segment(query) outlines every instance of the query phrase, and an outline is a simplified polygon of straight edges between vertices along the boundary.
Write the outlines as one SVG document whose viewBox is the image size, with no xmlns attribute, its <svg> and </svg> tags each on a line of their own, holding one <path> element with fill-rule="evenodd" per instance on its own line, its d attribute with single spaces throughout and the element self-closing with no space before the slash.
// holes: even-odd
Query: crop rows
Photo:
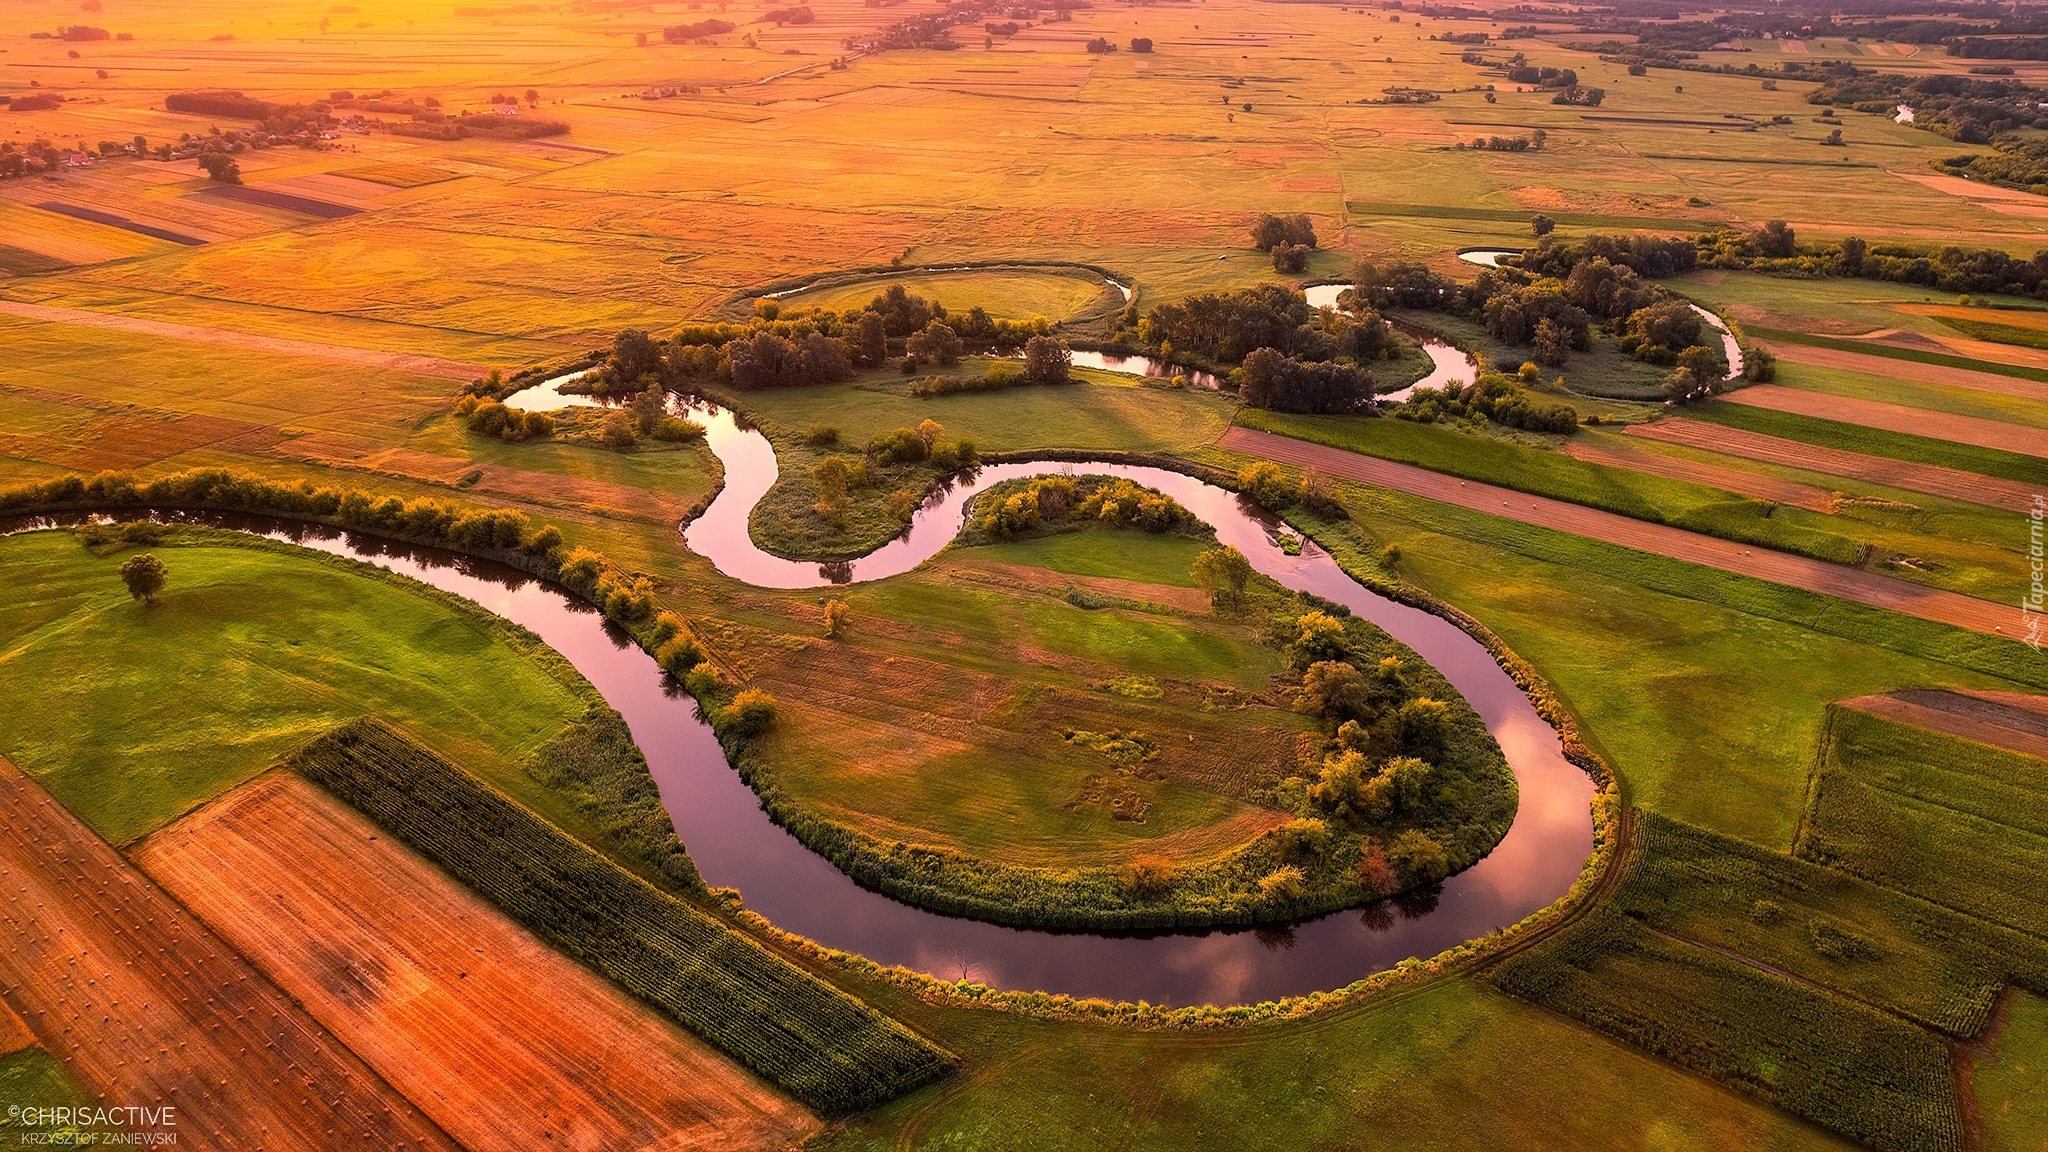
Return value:
<svg viewBox="0 0 2048 1152">
<path fill-rule="evenodd" d="M 709 915 L 644 883 L 395 730 L 368 718 L 344 727 L 301 750 L 290 765 L 307 778 L 354 806 L 556 946 L 670 1014 L 679 1022 L 818 1111 L 840 1115 L 873 1107 L 945 1073 L 953 1058 L 887 1017 L 789 963 Z"/>
<path fill-rule="evenodd" d="M 1663 936 L 1611 906 L 1604 906 L 1557 939 L 1505 959 L 1490 975 L 1502 989 L 1566 1015 L 1885 1152 L 1957 1149 L 1964 1145 L 1961 1110 L 1946 1045 L 1933 1034 L 1875 1009 L 1787 980 L 1713 951 Z"/>
<path fill-rule="evenodd" d="M 1999 989 L 2015 980 L 2034 988 L 2048 985 L 2048 943 L 1813 863 L 1699 829 L 1649 812 L 1639 812 L 1629 868 L 1613 899 L 1615 906 L 1658 930 L 1707 945 L 1723 947 L 1962 1039 L 1981 1031 Z"/>
<path fill-rule="evenodd" d="M 1829 735 L 1798 844 L 1799 855 L 1911 894 L 2048 940 L 2048 895 L 2039 878 L 2048 874 L 2048 837 L 2034 830 L 2048 824 L 2048 804 L 2038 791 L 2012 787 L 2014 778 L 2039 761 L 1923 731 L 1847 708 L 1831 709 Z"/>
</svg>

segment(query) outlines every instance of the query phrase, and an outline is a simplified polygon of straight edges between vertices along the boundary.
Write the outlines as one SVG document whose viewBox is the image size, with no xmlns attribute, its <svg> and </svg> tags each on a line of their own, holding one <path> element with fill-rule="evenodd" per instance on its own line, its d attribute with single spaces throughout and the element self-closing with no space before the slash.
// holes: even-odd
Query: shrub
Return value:
<svg viewBox="0 0 2048 1152">
<path fill-rule="evenodd" d="M 827 637 L 836 639 L 842 636 L 850 615 L 850 607 L 845 601 L 834 598 L 827 603 L 825 612 L 826 632 Z"/>
<path fill-rule="evenodd" d="M 1025 344 L 1024 380 L 1033 384 L 1061 384 L 1070 381 L 1071 353 L 1065 342 L 1048 336 L 1033 336 Z"/>
<path fill-rule="evenodd" d="M 748 688 L 738 692 L 724 711 L 722 719 L 729 730 L 741 736 L 753 736 L 765 731 L 775 718 L 776 702 L 770 694 L 760 689 Z"/>
<path fill-rule="evenodd" d="M 614 410 L 606 415 L 600 424 L 599 439 L 605 445 L 615 450 L 622 450 L 632 447 L 635 442 L 635 436 L 630 415 L 622 410 Z"/>
<path fill-rule="evenodd" d="M 1387 847 L 1386 856 L 1391 866 L 1411 884 L 1430 884 L 1441 880 L 1449 873 L 1449 861 L 1443 845 L 1421 831 L 1411 830 L 1402 833 Z"/>
<path fill-rule="evenodd" d="M 804 430 L 802 440 L 805 445 L 813 447 L 828 447 L 838 444 L 840 437 L 840 430 L 835 426 L 822 423 L 813 423 Z"/>
<path fill-rule="evenodd" d="M 702 651 L 693 638 L 687 635 L 676 635 L 661 644 L 655 654 L 656 661 L 666 671 L 680 678 L 702 661 Z"/>
<path fill-rule="evenodd" d="M 1123 873 L 1126 886 L 1134 894 L 1140 896 L 1152 896 L 1165 892 L 1172 886 L 1177 870 L 1173 862 L 1165 856 L 1154 854 L 1137 856 L 1124 866 Z"/>
<path fill-rule="evenodd" d="M 1257 461 L 1240 469 L 1237 478 L 1240 491 L 1263 508 L 1275 512 L 1281 511 L 1293 503 L 1294 489 L 1287 482 L 1279 465 L 1266 461 Z"/>
<path fill-rule="evenodd" d="M 1291 865 L 1282 867 L 1260 879 L 1258 887 L 1261 896 L 1267 903 L 1283 907 L 1300 901 L 1306 890 L 1305 876 L 1300 869 Z"/>
</svg>

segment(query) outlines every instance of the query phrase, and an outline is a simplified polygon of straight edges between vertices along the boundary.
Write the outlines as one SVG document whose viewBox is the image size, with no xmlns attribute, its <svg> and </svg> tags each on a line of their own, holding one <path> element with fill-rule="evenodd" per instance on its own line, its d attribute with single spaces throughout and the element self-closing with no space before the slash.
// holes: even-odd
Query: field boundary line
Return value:
<svg viewBox="0 0 2048 1152">
<path fill-rule="evenodd" d="M 1354 452 L 1233 425 L 1216 444 L 1219 448 L 1303 468 L 1315 468 L 1338 477 L 1643 552 L 1859 603 L 2011 640 L 2002 629 L 2016 614 L 2004 605 L 1823 561 L 1734 542 L 1552 498 L 1538 496 Z"/>
</svg>

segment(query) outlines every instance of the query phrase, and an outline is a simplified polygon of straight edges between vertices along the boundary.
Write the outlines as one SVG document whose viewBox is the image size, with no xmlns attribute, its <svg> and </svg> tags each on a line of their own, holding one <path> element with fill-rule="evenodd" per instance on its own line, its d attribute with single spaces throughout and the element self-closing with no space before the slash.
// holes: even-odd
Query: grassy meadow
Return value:
<svg viewBox="0 0 2048 1152">
<path fill-rule="evenodd" d="M 10 577 L 0 602 L 8 648 L 0 657 L 0 678 L 37 707 L 15 710 L 0 728 L 0 750 L 110 842 L 128 843 L 267 768 L 292 748 L 351 718 L 378 713 L 423 734 L 496 780 L 520 777 L 516 764 L 585 711 L 575 689 L 530 657 L 533 642 L 517 640 L 503 624 L 406 587 L 326 560 L 231 544 L 178 543 L 152 548 L 170 571 L 170 585 L 154 606 L 132 601 L 114 570 L 129 553 L 96 556 L 68 532 L 42 532 L 0 539 Z"/>
<path fill-rule="evenodd" d="M 288 103 L 384 89 L 483 114 L 509 93 L 570 131 L 526 141 L 345 132 L 328 147 L 239 153 L 248 185 L 360 210 L 332 219 L 219 197 L 193 163 L 112 159 L 0 185 L 0 299 L 203 328 L 180 338 L 0 313 L 0 482 L 205 465 L 523 510 L 653 581 L 725 667 L 776 692 L 782 719 L 753 749 L 791 783 L 881 833 L 1029 862 L 1114 859 L 1136 847 L 1199 860 L 1278 822 L 1259 793 L 1313 724 L 1270 687 L 1282 659 L 1253 626 L 1202 612 L 1188 538 L 1090 531 L 948 552 L 916 573 L 850 590 L 847 640 L 823 641 L 821 596 L 744 589 L 677 545 L 674 522 L 720 482 L 701 446 L 613 453 L 580 441 L 510 444 L 471 435 L 447 416 L 462 379 L 349 362 L 347 349 L 517 370 L 744 307 L 760 290 L 855 268 L 1020 260 L 1084 262 L 1130 275 L 1140 307 L 1282 277 L 1245 235 L 1258 212 L 1309 213 L 1320 237 L 1305 276 L 1342 279 L 1357 259 L 1417 259 L 1465 278 L 1455 247 L 1526 244 L 1539 211 L 1564 235 L 1789 221 L 1803 240 L 1847 236 L 2036 251 L 2048 219 L 1928 172 L 1959 145 L 1878 114 L 1842 113 L 1846 148 L 1823 148 L 1804 81 L 1660 70 L 1635 78 L 1557 31 L 1498 45 L 1607 89 L 1600 108 L 1568 108 L 1465 63 L 1439 36 L 1508 24 L 1394 10 L 1222 0 L 1191 6 L 1096 6 L 1001 37 L 962 27 L 957 52 L 883 51 L 831 68 L 846 39 L 936 7 L 821 0 L 810 24 L 764 22 L 765 3 L 718 10 L 739 27 L 701 43 L 665 43 L 660 29 L 713 15 L 678 3 L 643 7 L 123 0 L 99 14 L 37 3 L 0 7 L 0 94 L 60 93 L 58 108 L 0 114 L 7 140 L 162 142 L 246 124 L 165 110 L 167 92 L 207 86 Z M 2000 888 L 2039 832 L 1967 807 L 1986 774 L 1940 775 L 1955 753 L 1829 713 L 1833 700 L 1915 686 L 2048 690 L 2048 674 L 2014 645 L 1378 490 L 1341 485 L 1353 522 L 1327 533 L 1349 563 L 1387 570 L 1478 617 L 1545 678 L 1661 838 L 1600 926 L 1619 951 L 1574 943 L 1576 1003 L 1459 976 L 1310 1018 L 1204 1033 L 1143 1032 L 927 1004 L 889 983 L 833 977 L 965 1057 L 960 1074 L 820 1135 L 816 1149 L 1327 1146 L 1672 1149 L 1847 1147 L 1783 1107 L 1870 1139 L 1856 1111 L 1943 1139 L 1951 1100 L 1891 1092 L 1948 1068 L 1932 1028 L 1965 1034 L 2004 970 L 1941 933 L 1967 914 L 2036 932 L 2040 909 Z M 28 702 L 0 725 L 0 747 L 113 842 L 130 842 L 343 720 L 379 713 L 573 832 L 588 820 L 517 767 L 583 712 L 583 698 L 498 628 L 414 590 L 325 561 L 190 539 L 156 548 L 173 573 L 163 605 L 145 609 L 68 533 L 0 539 L 0 678 Z M 816 462 L 928 418 L 987 452 L 1064 448 L 1157 452 L 1238 468 L 1211 446 L 1236 416 L 1231 399 L 1084 371 L 1072 387 L 916 399 L 893 371 L 827 387 L 750 393 L 743 402 L 776 446 L 783 476 L 753 521 L 756 542 L 793 556 L 862 553 L 896 530 L 879 491 L 839 530 L 812 513 Z M 2014 518 L 1968 505 L 1659 446 L 1654 448 L 1915 507 L 1847 506 L 1828 516 L 1571 460 L 1544 443 L 1394 423 L 1286 418 L 1290 434 L 1835 559 L 1865 544 L 1939 565 L 1910 579 L 2009 600 L 2023 565 Z M 1745 324 L 1841 338 L 1894 328 L 1962 356 L 1986 323 L 2033 331 L 2033 318 L 1908 285 L 1702 272 L 1673 286 Z M 1086 275 L 1016 268 L 828 282 L 790 302 L 859 305 L 889 282 L 996 315 L 1075 321 L 1121 299 Z M 1987 1148 L 2024 1148 L 2047 1121 L 2048 1009 L 2020 993 L 1972 1084 Z M 1726 403 L 1690 415 L 1798 440 L 2048 485 L 2041 460 Z M 1691 1026 L 1709 1001 L 1858 1032 L 1877 1054 L 1842 1078 L 1813 1044 L 1705 1035 L 1788 1080 L 1676 1055 L 1648 1032 Z M 1783 384 L 2048 428 L 2048 402 L 1785 363 Z M 1564 369 L 1581 411 L 1646 419 L 1663 373 L 1604 348 Z M 1131 779 L 1148 819 L 1120 822 L 1089 783 L 1107 761 L 1060 730 L 1138 730 L 1157 743 L 1158 777 Z M 1968 63 L 1834 38 L 1808 56 L 1947 75 Z M 1820 955 L 1811 926 L 1832 916 L 1869 941 L 1886 963 Z M 68 1093 L 33 1053 L 0 1060 L 0 1081 Z M 1955 785 L 1939 795 L 1876 790 L 1870 762 Z M 1838 869 L 1790 856 L 1803 821 L 1839 848 Z M 1826 1001 L 1788 1000 L 1748 960 L 1828 988 Z M 1542 127 L 1542 150 L 1494 153 L 1457 144 Z M 29 37 L 79 20 L 134 38 L 81 43 Z M 1657 903 L 1654 877 L 1714 880 L 1696 901 Z M 1154 39 L 1154 53 L 1086 54 L 1091 37 Z M 252 345 L 248 336 L 331 344 L 324 359 Z M 1127 676 L 1156 681 L 1159 700 L 1100 689 Z M 1832 759 L 1813 815 L 1806 785 L 1825 744 Z M 1730 60 L 1776 64 L 1782 42 L 1760 41 Z M 1449 333 L 1512 365 L 1521 356 L 1460 328 Z M 1430 89 L 1429 103 L 1376 103 L 1393 87 Z M 838 429 L 839 448 L 802 442 L 816 424 Z M 1783 905 L 1782 922 L 1751 919 L 1757 899 Z"/>
</svg>

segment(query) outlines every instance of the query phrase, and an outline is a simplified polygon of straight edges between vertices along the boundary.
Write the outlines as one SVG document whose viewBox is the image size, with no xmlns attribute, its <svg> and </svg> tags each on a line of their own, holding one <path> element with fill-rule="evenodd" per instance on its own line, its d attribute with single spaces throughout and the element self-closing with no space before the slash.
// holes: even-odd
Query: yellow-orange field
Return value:
<svg viewBox="0 0 2048 1152">
<path fill-rule="evenodd" d="M 582 1150 L 763 1148 L 787 1145 L 816 1127 L 816 1120 L 694 1037 L 543 943 L 346 807 L 292 775 L 262 777 L 152 837 L 137 854 L 138 863 L 466 1148 L 479 1152 L 548 1146 Z"/>
</svg>

